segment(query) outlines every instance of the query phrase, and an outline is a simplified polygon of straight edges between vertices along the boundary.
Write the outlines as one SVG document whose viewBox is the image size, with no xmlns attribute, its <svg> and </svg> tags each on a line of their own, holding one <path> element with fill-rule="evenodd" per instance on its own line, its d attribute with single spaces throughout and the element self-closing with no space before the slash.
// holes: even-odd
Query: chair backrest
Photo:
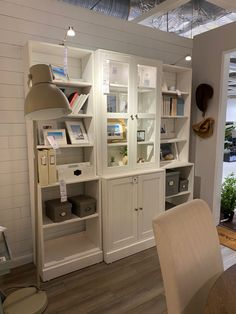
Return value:
<svg viewBox="0 0 236 314">
<path fill-rule="evenodd" d="M 153 226 L 163 279 L 168 310 L 168 314 L 193 313 L 199 314 L 204 312 L 203 310 L 209 290 L 217 278 L 223 271 L 223 264 L 217 232 L 214 224 L 212 215 L 207 203 L 202 200 L 197 199 L 177 206 L 161 214 L 153 220 Z"/>
</svg>

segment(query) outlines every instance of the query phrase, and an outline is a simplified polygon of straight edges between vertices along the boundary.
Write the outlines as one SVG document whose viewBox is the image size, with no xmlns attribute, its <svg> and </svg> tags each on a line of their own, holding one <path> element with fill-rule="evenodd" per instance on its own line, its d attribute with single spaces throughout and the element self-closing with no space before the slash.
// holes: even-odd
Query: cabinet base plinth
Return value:
<svg viewBox="0 0 236 314">
<path fill-rule="evenodd" d="M 121 259 L 139 252 L 152 247 L 155 246 L 155 242 L 154 237 L 147 239 L 130 245 L 122 248 L 117 249 L 104 252 L 104 261 L 107 263 L 111 263 L 117 260 Z"/>
</svg>

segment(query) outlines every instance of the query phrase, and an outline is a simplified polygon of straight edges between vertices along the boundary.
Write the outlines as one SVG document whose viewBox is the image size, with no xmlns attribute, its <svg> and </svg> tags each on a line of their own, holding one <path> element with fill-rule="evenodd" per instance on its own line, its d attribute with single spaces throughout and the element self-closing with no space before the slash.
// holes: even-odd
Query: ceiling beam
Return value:
<svg viewBox="0 0 236 314">
<path fill-rule="evenodd" d="M 173 10 L 186 3 L 190 1 L 188 0 L 167 0 L 157 5 L 153 8 L 140 16 L 130 21 L 136 23 L 140 23 L 145 20 L 152 17 L 162 15 L 171 10 Z"/>
<path fill-rule="evenodd" d="M 236 12 L 236 1 L 234 0 L 206 0 L 209 2 L 226 10 L 233 11 L 231 12 Z"/>
</svg>

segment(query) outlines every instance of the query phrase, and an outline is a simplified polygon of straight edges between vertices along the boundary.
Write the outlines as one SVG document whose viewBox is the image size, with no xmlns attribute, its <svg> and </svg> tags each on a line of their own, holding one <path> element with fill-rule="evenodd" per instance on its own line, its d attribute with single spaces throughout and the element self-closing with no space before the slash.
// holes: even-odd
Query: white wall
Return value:
<svg viewBox="0 0 236 314">
<path fill-rule="evenodd" d="M 226 121 L 236 121 L 236 99 L 228 99 L 227 103 L 226 116 Z"/>
<path fill-rule="evenodd" d="M 193 123 L 199 122 L 202 118 L 200 112 L 197 108 L 195 102 L 195 91 L 197 86 L 201 83 L 209 83 L 214 89 L 214 95 L 209 104 L 207 115 L 215 119 L 215 128 L 213 136 L 207 139 L 201 139 L 192 133 L 191 140 L 191 150 L 190 152 L 191 160 L 195 162 L 195 196 L 200 197 L 208 202 L 214 213 L 216 222 L 219 222 L 220 186 L 222 171 L 224 129 L 227 99 L 226 96 L 222 104 L 222 88 L 223 84 L 222 79 L 223 73 L 225 70 L 225 88 L 227 85 L 228 72 L 227 61 L 224 65 L 223 60 L 224 53 L 236 48 L 236 23 L 232 23 L 227 25 L 195 37 L 194 39 L 193 54 L 193 104 L 192 109 Z"/>
<path fill-rule="evenodd" d="M 97 14 L 56 0 L 3 0 L 0 4 L 0 145 L 1 149 L 0 160 L 0 224 L 8 228 L 8 235 L 13 256 L 18 264 L 28 262 L 32 257 L 32 243 L 29 202 L 28 175 L 25 124 L 23 109 L 24 102 L 23 81 L 23 47 L 28 40 L 36 40 L 57 43 L 61 42 L 63 38 L 68 25 L 73 25 L 78 35 L 68 44 L 94 49 L 101 48 L 150 57 L 162 60 L 166 63 L 172 63 L 191 52 L 192 48 L 192 40 L 180 38 L 175 35 L 157 31 L 142 26 Z"/>
</svg>

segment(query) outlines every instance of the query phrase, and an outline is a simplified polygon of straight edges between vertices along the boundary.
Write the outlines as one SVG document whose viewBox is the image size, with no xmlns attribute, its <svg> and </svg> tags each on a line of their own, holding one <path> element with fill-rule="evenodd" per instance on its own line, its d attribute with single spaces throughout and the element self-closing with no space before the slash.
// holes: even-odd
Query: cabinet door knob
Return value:
<svg viewBox="0 0 236 314">
<path fill-rule="evenodd" d="M 143 210 L 143 208 L 141 207 L 139 207 L 139 210 Z"/>
<path fill-rule="evenodd" d="M 138 211 L 138 208 L 133 209 L 136 211 Z"/>
<path fill-rule="evenodd" d="M 138 114 L 135 114 L 136 119 L 138 119 Z"/>
<path fill-rule="evenodd" d="M 134 116 L 132 115 L 130 116 L 132 120 L 134 120 Z"/>
</svg>

